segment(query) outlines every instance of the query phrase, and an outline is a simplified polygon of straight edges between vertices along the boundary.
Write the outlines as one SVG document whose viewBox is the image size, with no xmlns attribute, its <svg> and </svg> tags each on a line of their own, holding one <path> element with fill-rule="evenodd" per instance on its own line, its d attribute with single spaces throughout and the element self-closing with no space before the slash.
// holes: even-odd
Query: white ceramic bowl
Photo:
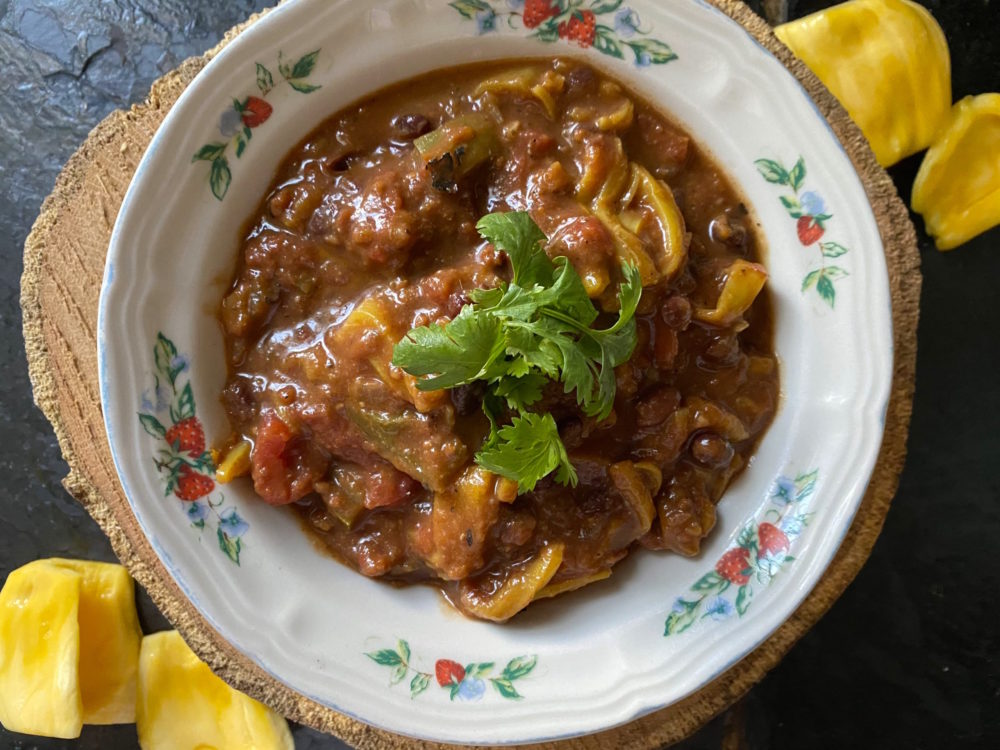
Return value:
<svg viewBox="0 0 1000 750">
<path fill-rule="evenodd" d="M 100 303 L 99 343 L 102 402 L 115 463 L 136 517 L 168 571 L 212 627 L 275 678 L 320 703 L 394 732 L 440 741 L 499 744 L 565 737 L 607 728 L 684 698 L 748 653 L 791 614 L 825 570 L 858 508 L 880 445 L 892 367 L 890 300 L 880 237 L 861 183 L 835 136 L 795 79 L 739 26 L 712 6 L 689 0 L 578 0 L 578 20 L 593 11 L 596 38 L 589 49 L 559 38 L 558 19 L 527 30 L 521 2 L 502 0 L 298 0 L 283 5 L 242 34 L 204 69 L 169 113 L 135 175 L 114 230 Z M 253 497 L 249 483 L 233 483 L 193 504 L 171 495 L 154 460 L 172 423 L 196 413 L 212 443 L 228 433 L 218 396 L 226 375 L 221 332 L 213 315 L 235 259 L 240 231 L 288 150 L 328 115 L 370 91 L 425 71 L 469 61 L 555 54 L 581 56 L 658 103 L 715 155 L 753 207 L 767 242 L 783 388 L 783 405 L 753 460 L 719 505 L 719 522 L 697 559 L 637 551 L 608 580 L 573 595 L 534 605 L 506 626 L 473 621 L 451 612 L 428 587 L 397 589 L 364 578 L 313 549 L 290 511 L 269 507 Z M 441 659 L 460 664 L 464 676 L 457 690 L 440 687 L 434 673 Z M 796 213 L 826 216 L 822 238 L 799 232 Z M 250 95 L 266 101 L 271 111 L 257 103 L 237 112 Z"/>
</svg>

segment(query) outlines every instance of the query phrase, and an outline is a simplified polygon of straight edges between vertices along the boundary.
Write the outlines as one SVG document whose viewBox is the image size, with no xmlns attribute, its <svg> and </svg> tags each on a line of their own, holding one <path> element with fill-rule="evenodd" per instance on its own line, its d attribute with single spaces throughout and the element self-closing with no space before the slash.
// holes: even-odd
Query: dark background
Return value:
<svg viewBox="0 0 1000 750">
<path fill-rule="evenodd" d="M 1000 563 L 1000 482 L 996 473 L 1000 449 L 995 417 L 1000 411 L 999 303 L 1000 228 L 949 254 L 937 253 L 916 216 L 923 272 L 916 399 L 906 467 L 884 530 L 866 567 L 831 611 L 743 701 L 679 747 L 685 750 L 783 748 L 1000 748 Z M 107 113 L 142 100 L 155 78 L 215 44 L 226 30 L 270 2 L 263 0 L 0 0 L 0 439 L 0 578 L 31 559 L 56 555 L 113 561 L 113 553 L 99 529 L 59 484 L 66 471 L 50 426 L 31 402 L 18 301 L 23 241 L 62 164 Z M 1000 3 L 989 0 L 925 0 L 944 28 L 952 50 L 954 97 L 1000 90 Z M 137 748 L 135 727 L 86 727 L 80 741 L 40 740 L 0 731 L 0 748 L 79 748 L 97 750 Z M 297 749 L 344 748 L 343 743 L 303 728 L 294 729 Z M 921 158 L 916 156 L 890 170 L 905 202 Z M 169 627 L 141 591 L 141 615 L 146 631 Z M 793 18 L 832 3 L 790 0 Z"/>
</svg>

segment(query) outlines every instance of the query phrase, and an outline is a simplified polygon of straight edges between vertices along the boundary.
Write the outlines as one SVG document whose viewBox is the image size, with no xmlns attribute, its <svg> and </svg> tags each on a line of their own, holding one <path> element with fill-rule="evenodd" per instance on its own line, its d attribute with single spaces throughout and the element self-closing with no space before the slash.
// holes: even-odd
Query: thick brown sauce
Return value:
<svg viewBox="0 0 1000 750">
<path fill-rule="evenodd" d="M 437 583 L 464 612 L 491 617 L 480 605 L 518 576 L 530 578 L 532 561 L 553 544 L 561 544 L 562 559 L 549 587 L 602 576 L 636 544 L 693 556 L 715 522 L 715 502 L 746 464 L 777 406 L 779 382 L 766 289 L 742 318 L 723 328 L 692 321 L 692 309 L 714 306 L 732 261 L 760 259 L 761 243 L 744 203 L 714 161 L 682 130 L 648 104 L 584 65 L 565 60 L 474 65 L 439 71 L 378 92 L 327 119 L 287 156 L 261 206 L 250 219 L 222 311 L 230 373 L 223 397 L 236 440 L 252 442 L 254 488 L 268 503 L 293 505 L 336 558 L 372 577 Z M 470 472 L 473 455 L 487 429 L 475 387 L 415 396 L 400 372 L 387 366 L 392 346 L 409 328 L 455 316 L 472 288 L 492 286 L 509 274 L 504 257 L 479 239 L 474 223 L 488 211 L 527 210 L 550 238 L 549 254 L 567 256 L 583 277 L 607 279 L 607 289 L 594 300 L 609 310 L 621 268 L 610 233 L 574 193 L 588 164 L 610 163 L 620 140 L 626 156 L 670 186 L 690 234 L 687 262 L 673 278 L 645 288 L 638 315 L 639 343 L 631 360 L 616 370 L 618 390 L 613 418 L 598 424 L 580 414 L 572 398 L 554 386 L 537 409 L 553 412 L 581 481 L 573 490 L 548 479 L 510 503 L 509 491 Z M 487 112 L 498 125 L 491 159 L 449 185 L 436 186 L 412 145 L 415 136 L 472 111 Z M 483 80 L 526 65 L 551 86 L 554 111 L 550 116 L 540 99 L 522 90 L 471 96 Z M 651 523 L 628 497 L 630 482 L 611 466 L 654 466 L 663 479 L 646 481 L 654 512 Z M 598 118 L 620 111 L 625 101 L 634 102 L 634 115 L 624 131 L 602 130 Z M 645 228 L 638 233 L 652 253 L 662 238 Z"/>
</svg>

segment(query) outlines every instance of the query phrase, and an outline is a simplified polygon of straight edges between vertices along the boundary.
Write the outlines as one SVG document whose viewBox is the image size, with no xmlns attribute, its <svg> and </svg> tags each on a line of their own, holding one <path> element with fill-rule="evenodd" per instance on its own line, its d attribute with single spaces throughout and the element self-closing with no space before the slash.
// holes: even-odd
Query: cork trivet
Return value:
<svg viewBox="0 0 1000 750">
<path fill-rule="evenodd" d="M 229 645 L 202 618 L 170 578 L 135 521 L 115 472 L 104 430 L 97 383 L 96 326 L 99 290 L 111 231 L 127 187 L 145 149 L 172 104 L 202 67 L 243 29 L 258 19 L 257 15 L 228 33 L 220 44 L 200 58 L 192 58 L 153 84 L 147 102 L 109 115 L 93 131 L 63 169 L 26 242 L 21 297 L 27 353 L 35 400 L 52 424 L 70 471 L 63 484 L 105 531 L 117 555 L 196 652 L 225 680 L 294 720 L 335 735 L 359 749 L 438 748 L 446 746 L 414 741 L 366 726 L 307 699 L 275 681 Z M 825 87 L 777 40 L 766 23 L 742 3 L 731 0 L 709 0 L 742 25 L 799 79 L 831 124 L 862 179 L 876 216 L 884 244 L 891 288 L 895 355 L 893 385 L 879 458 L 862 505 L 833 562 L 806 600 L 768 640 L 722 675 L 690 697 L 629 724 L 583 738 L 532 746 L 563 750 L 595 750 L 609 747 L 644 750 L 682 740 L 746 693 L 759 681 L 832 605 L 863 566 L 883 524 L 903 464 L 914 382 L 920 277 L 915 231 L 890 179 L 877 164 L 863 136 Z"/>
</svg>

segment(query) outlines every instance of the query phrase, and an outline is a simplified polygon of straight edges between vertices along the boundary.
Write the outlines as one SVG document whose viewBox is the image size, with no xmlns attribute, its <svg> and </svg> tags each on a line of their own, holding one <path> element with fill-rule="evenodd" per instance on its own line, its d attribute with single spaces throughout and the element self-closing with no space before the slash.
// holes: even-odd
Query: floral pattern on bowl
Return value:
<svg viewBox="0 0 1000 750">
<path fill-rule="evenodd" d="M 727 550 L 716 563 L 713 570 L 704 575 L 691 585 L 689 593 L 677 598 L 664 624 L 664 636 L 685 632 L 698 621 L 706 619 L 717 621 L 727 619 L 733 614 L 743 618 L 756 591 L 769 585 L 781 568 L 796 559 L 789 554 L 792 543 L 806 527 L 812 514 L 805 511 L 805 502 L 814 492 L 820 470 L 799 474 L 793 479 L 783 475 L 776 480 L 771 496 L 771 505 L 760 522 L 746 525 L 738 535 L 736 545 Z M 727 596 L 732 587 L 736 588 L 735 597 Z"/>
<path fill-rule="evenodd" d="M 234 146 L 236 158 L 241 158 L 253 135 L 254 130 L 265 123 L 274 111 L 267 98 L 277 85 L 271 70 L 260 62 L 256 62 L 256 85 L 260 94 L 233 98 L 231 107 L 224 110 L 219 120 L 218 131 L 224 140 L 215 140 L 204 144 L 193 155 L 192 162 L 210 161 L 209 184 L 213 195 L 220 201 L 224 199 L 232 181 L 232 172 L 226 155 L 230 146 Z M 280 76 L 278 83 L 286 82 L 292 90 L 305 94 L 312 93 L 322 87 L 308 81 L 320 53 L 318 49 L 301 56 L 293 64 L 286 61 L 279 49 L 276 66 Z"/>
<path fill-rule="evenodd" d="M 174 342 L 159 331 L 153 350 L 154 372 L 153 387 L 142 392 L 139 420 L 146 433 L 158 442 L 153 462 L 164 481 L 164 496 L 172 495 L 181 502 L 182 510 L 193 528 L 203 532 L 208 521 L 214 524 L 219 549 L 238 566 L 243 545 L 242 538 L 250 528 L 234 506 L 226 506 L 222 493 L 214 502 L 210 497 L 216 488 L 214 474 L 216 467 L 211 452 L 207 450 L 204 428 L 196 413 L 195 397 L 190 381 L 181 382 L 180 376 L 190 369 L 190 359 L 179 354 Z"/>
<path fill-rule="evenodd" d="M 391 668 L 389 687 L 403 681 L 412 673 L 409 687 L 411 700 L 421 694 L 435 681 L 439 687 L 449 692 L 450 700 L 477 701 L 482 699 L 488 682 L 501 697 L 511 700 L 519 700 L 523 697 L 513 684 L 533 671 L 537 663 L 537 656 L 520 656 L 509 660 L 502 670 L 498 671 L 495 662 L 475 662 L 463 665 L 453 660 L 444 658 L 435 660 L 434 672 L 422 671 L 413 665 L 410 646 L 406 640 L 398 639 L 396 649 L 385 648 L 365 654 L 376 663 Z"/>
<path fill-rule="evenodd" d="M 780 161 L 764 158 L 756 160 L 755 164 L 762 177 L 770 183 L 788 187 L 793 191 L 791 195 L 782 195 L 779 200 L 790 216 L 796 220 L 796 230 L 799 242 L 804 246 L 818 245 L 821 264 L 819 268 L 811 271 L 803 278 L 802 292 L 814 288 L 819 296 L 832 308 L 835 304 L 836 290 L 833 282 L 848 276 L 848 271 L 840 266 L 826 263 L 828 259 L 841 257 L 850 251 L 840 243 L 822 239 L 826 232 L 826 223 L 832 218 L 820 193 L 814 190 L 802 192 L 806 173 L 805 159 L 800 157 L 791 170 L 785 168 Z"/>
<path fill-rule="evenodd" d="M 603 54 L 613 58 L 624 59 L 626 49 L 631 51 L 636 65 L 642 66 L 663 64 L 676 60 L 677 56 L 668 44 L 652 36 L 634 9 L 623 5 L 625 0 L 594 0 L 587 2 L 576 0 L 455 0 L 448 4 L 467 19 L 475 21 L 479 35 L 495 31 L 501 23 L 515 29 L 519 21 L 520 26 L 532 32 L 530 36 L 542 42 L 554 42 L 561 39 L 571 42 L 584 49 L 592 47 Z"/>
</svg>

